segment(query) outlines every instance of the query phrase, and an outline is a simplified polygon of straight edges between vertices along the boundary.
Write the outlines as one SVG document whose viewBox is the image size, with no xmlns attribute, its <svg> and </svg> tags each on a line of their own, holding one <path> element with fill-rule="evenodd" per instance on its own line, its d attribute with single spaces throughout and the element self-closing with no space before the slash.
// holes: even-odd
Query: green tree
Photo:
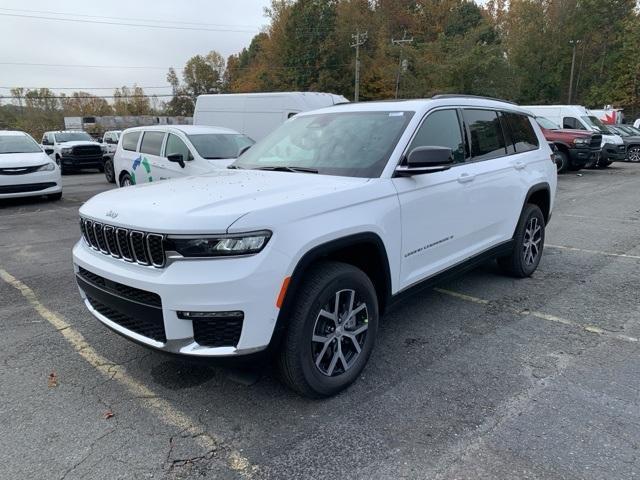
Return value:
<svg viewBox="0 0 640 480">
<path fill-rule="evenodd" d="M 153 114 L 149 97 L 146 96 L 142 88 L 134 84 L 133 88 L 131 88 L 124 86 L 114 91 L 114 103 L 113 108 L 116 115 L 131 115 L 136 116 Z"/>
</svg>

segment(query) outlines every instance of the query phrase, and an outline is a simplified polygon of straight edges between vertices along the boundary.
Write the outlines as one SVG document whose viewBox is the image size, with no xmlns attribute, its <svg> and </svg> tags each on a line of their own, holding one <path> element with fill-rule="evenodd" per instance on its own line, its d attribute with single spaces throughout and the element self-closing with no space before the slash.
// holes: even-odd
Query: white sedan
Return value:
<svg viewBox="0 0 640 480">
<path fill-rule="evenodd" d="M 59 200 L 62 196 L 62 182 L 60 169 L 57 165 L 27 133 L 19 131 L 0 131 L 0 199 L 33 196 L 46 196 L 51 200 Z"/>
</svg>

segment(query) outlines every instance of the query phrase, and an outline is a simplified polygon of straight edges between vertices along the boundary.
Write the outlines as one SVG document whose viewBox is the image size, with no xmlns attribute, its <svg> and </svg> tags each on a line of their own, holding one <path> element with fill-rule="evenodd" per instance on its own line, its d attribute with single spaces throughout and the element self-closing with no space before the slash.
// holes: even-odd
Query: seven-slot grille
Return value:
<svg viewBox="0 0 640 480">
<path fill-rule="evenodd" d="M 590 147 L 592 149 L 594 149 L 599 150 L 601 147 L 602 135 L 598 134 L 594 134 L 591 136 Z"/>
<path fill-rule="evenodd" d="M 80 227 L 84 239 L 91 248 L 104 254 L 133 263 L 160 268 L 165 266 L 164 235 L 153 233 L 148 233 L 109 225 L 82 218 L 80 218 Z"/>
</svg>

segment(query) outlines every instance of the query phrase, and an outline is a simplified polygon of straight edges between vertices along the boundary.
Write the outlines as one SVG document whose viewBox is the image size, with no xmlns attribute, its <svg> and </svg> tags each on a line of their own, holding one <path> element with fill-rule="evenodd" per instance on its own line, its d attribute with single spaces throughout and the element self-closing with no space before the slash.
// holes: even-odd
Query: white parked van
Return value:
<svg viewBox="0 0 640 480">
<path fill-rule="evenodd" d="M 178 177 L 202 175 L 227 166 L 255 142 L 250 138 L 230 129 L 187 125 L 180 126 L 154 126 L 129 128 L 122 133 L 113 160 L 114 176 L 120 187 L 169 179 Z"/>
<path fill-rule="evenodd" d="M 346 98 L 337 94 L 309 92 L 277 92 L 275 93 L 218 94 L 200 95 L 197 100 L 193 120 L 194 125 L 204 125 L 230 128 L 246 135 L 257 141 L 263 138 L 285 121 L 298 113 L 314 110 L 342 103 L 349 102 Z"/>
<path fill-rule="evenodd" d="M 626 156 L 626 148 L 622 138 L 618 135 L 614 134 L 590 111 L 583 106 L 571 105 L 555 105 L 551 106 L 539 105 L 533 105 L 529 106 L 521 106 L 537 116 L 545 117 L 565 129 L 584 130 L 597 132 L 602 134 L 602 149 L 597 165 L 601 167 L 605 167 L 609 165 L 614 161 L 624 161 Z"/>
</svg>

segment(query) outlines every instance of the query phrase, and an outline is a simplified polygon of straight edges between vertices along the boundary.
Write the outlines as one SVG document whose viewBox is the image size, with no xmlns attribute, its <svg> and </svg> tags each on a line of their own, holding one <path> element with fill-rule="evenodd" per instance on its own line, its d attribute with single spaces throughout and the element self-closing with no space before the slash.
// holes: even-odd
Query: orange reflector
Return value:
<svg viewBox="0 0 640 480">
<path fill-rule="evenodd" d="M 283 281 L 281 288 L 281 289 L 277 298 L 276 305 L 279 308 L 281 308 L 291 279 L 291 277 L 286 277 Z"/>
</svg>

